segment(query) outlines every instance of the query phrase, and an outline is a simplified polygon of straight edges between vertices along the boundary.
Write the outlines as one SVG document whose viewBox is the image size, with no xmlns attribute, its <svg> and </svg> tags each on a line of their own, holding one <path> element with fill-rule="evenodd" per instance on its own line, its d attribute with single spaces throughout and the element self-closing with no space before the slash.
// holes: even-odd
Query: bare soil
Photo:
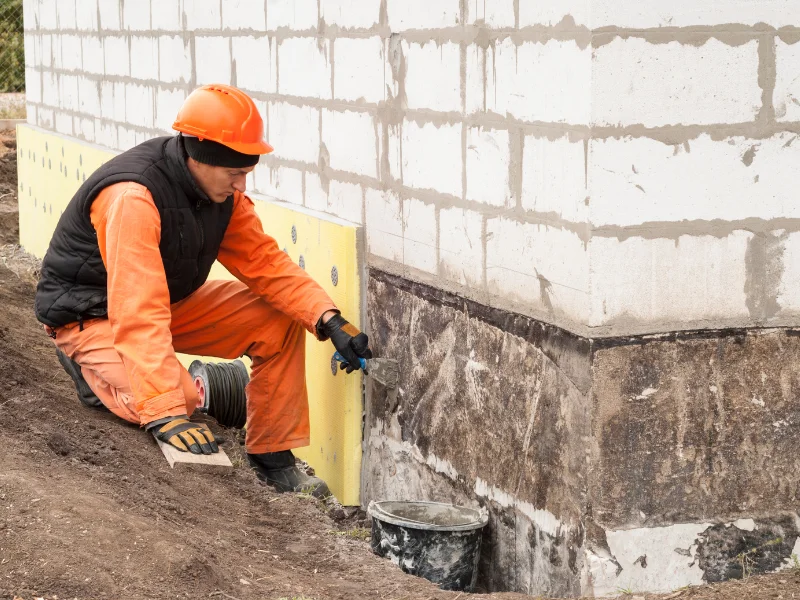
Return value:
<svg viewBox="0 0 800 600">
<path fill-rule="evenodd" d="M 232 469 L 212 470 L 169 466 L 148 434 L 102 411 L 86 409 L 79 404 L 72 383 L 56 361 L 53 346 L 32 314 L 36 263 L 14 246 L 18 239 L 14 151 L 0 155 L 0 246 L 5 243 L 4 265 L 0 261 L 0 598 L 17 600 L 179 598 L 345 600 L 359 599 L 456 600 L 463 594 L 441 591 L 431 583 L 405 574 L 389 562 L 373 555 L 364 536 L 364 514 L 296 495 L 280 494 L 258 482 L 243 461 L 240 432 L 209 423 L 236 466 Z M 699 599 L 800 598 L 800 577 L 792 572 L 682 591 L 662 597 Z M 13 132 L 0 133 L 0 153 L 14 148 Z M 479 598 L 514 599 L 527 598 L 517 594 L 492 594 Z"/>
</svg>

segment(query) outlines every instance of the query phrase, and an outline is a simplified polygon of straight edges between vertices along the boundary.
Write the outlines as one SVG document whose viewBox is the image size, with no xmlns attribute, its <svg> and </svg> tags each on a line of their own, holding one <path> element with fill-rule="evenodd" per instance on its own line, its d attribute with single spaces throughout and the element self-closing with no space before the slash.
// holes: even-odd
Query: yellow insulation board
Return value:
<svg viewBox="0 0 800 600">
<path fill-rule="evenodd" d="M 362 426 L 362 384 L 360 372 L 347 376 L 342 372 L 336 373 L 332 367 L 333 345 L 329 342 L 321 343 L 308 333 L 307 344 L 306 372 L 311 418 L 311 442 L 309 447 L 297 450 L 296 454 L 308 462 L 327 483 L 340 502 L 345 505 L 359 505 Z M 43 257 L 61 213 L 82 182 L 97 168 L 116 154 L 109 150 L 27 125 L 17 127 L 19 191 L 20 242 L 24 249 L 38 257 Z M 361 283 L 358 251 L 360 231 L 358 227 L 340 220 L 323 218 L 303 209 L 256 198 L 255 205 L 267 233 L 322 286 L 349 320 L 360 327 L 361 303 Z M 233 276 L 217 263 L 211 273 L 211 279 L 229 279 Z M 197 357 L 181 356 L 186 366 Z"/>
</svg>

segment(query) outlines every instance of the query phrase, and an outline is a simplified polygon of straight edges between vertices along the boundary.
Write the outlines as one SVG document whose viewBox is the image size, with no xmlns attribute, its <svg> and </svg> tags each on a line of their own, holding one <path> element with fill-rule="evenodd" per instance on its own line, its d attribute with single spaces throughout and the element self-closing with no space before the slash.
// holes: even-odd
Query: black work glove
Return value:
<svg viewBox="0 0 800 600">
<path fill-rule="evenodd" d="M 343 318 L 340 314 L 336 314 L 325 323 L 319 324 L 318 329 L 320 334 L 325 337 L 330 338 L 336 349 L 346 361 L 339 366 L 348 373 L 361 368 L 359 358 L 372 359 L 372 353 L 368 346 L 369 342 L 368 336 Z"/>
<path fill-rule="evenodd" d="M 177 448 L 182 451 L 197 454 L 210 454 L 219 452 L 218 445 L 211 431 L 201 424 L 191 422 L 185 417 L 176 417 L 165 422 L 161 422 L 152 427 L 148 427 L 148 430 L 153 432 L 156 438 Z"/>
</svg>

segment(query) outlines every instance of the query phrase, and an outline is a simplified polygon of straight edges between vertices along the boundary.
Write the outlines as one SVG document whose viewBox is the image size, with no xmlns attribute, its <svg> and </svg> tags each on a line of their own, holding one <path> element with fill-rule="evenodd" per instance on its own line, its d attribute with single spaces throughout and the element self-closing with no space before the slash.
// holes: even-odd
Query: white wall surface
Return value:
<svg viewBox="0 0 800 600">
<path fill-rule="evenodd" d="M 251 181 L 255 191 L 365 225 L 369 265 L 564 326 L 582 334 L 600 336 L 690 328 L 799 323 L 800 313 L 797 187 L 794 180 L 800 145 L 800 4 L 796 0 L 643 1 L 601 0 L 167 0 L 25 0 L 26 75 L 30 122 L 122 151 L 152 136 L 168 134 L 178 106 L 198 84 L 216 82 L 238 85 L 256 98 L 276 152 L 261 161 Z"/>
</svg>

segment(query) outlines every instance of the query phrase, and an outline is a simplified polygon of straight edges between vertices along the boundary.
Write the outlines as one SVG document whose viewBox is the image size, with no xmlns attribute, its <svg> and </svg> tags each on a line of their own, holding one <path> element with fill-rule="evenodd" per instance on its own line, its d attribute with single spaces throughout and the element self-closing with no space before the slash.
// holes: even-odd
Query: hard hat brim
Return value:
<svg viewBox="0 0 800 600">
<path fill-rule="evenodd" d="M 244 154 L 253 155 L 261 155 L 271 153 L 274 149 L 271 145 L 264 141 L 254 142 L 256 143 L 219 142 L 231 149 Z"/>
</svg>

